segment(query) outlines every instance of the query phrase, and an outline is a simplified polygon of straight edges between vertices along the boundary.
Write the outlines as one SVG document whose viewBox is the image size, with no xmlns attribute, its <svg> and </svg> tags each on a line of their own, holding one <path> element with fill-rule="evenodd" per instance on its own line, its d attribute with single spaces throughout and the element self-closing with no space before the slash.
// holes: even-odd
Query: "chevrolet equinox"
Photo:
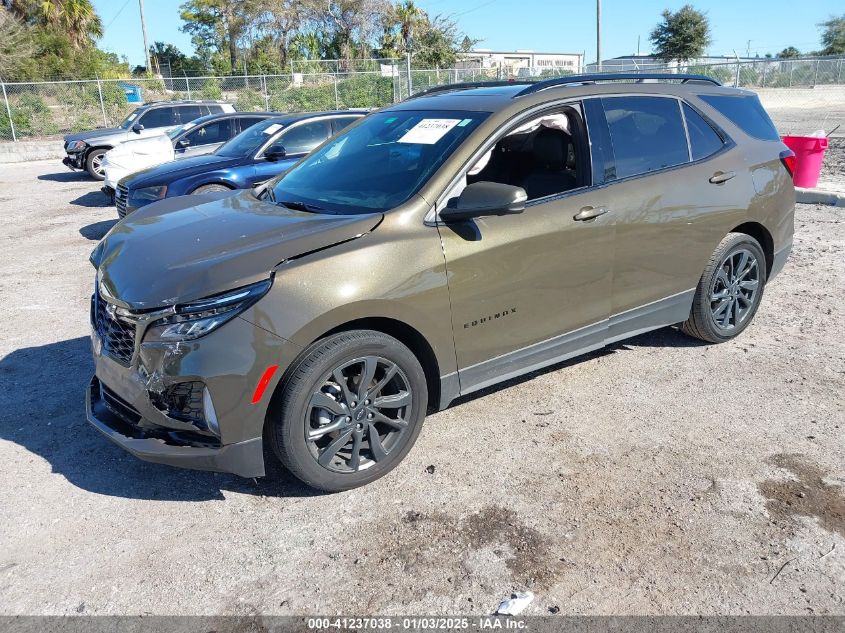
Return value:
<svg viewBox="0 0 845 633">
<path fill-rule="evenodd" d="M 795 196 L 791 178 L 794 156 L 786 149 L 756 96 L 697 75 L 579 75 L 537 82 L 460 84 L 435 88 L 360 119 L 274 179 L 254 189 L 169 198 L 141 208 L 115 225 L 91 254 L 97 277 L 90 310 L 96 372 L 87 391 L 87 419 L 104 435 L 143 460 L 252 477 L 265 475 L 265 453 L 308 485 L 332 492 L 370 483 L 394 468 L 413 446 L 427 412 L 448 406 L 455 398 L 649 330 L 677 324 L 688 335 L 713 343 L 730 340 L 750 325 L 768 283 L 783 267 L 792 245 Z"/>
</svg>

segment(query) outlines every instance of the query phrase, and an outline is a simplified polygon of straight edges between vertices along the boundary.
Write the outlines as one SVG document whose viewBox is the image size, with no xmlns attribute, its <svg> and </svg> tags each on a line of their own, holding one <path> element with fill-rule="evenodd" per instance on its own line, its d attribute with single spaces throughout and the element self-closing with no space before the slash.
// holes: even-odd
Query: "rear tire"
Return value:
<svg viewBox="0 0 845 633">
<path fill-rule="evenodd" d="M 191 192 L 191 195 L 214 192 L 231 191 L 231 188 L 221 184 L 209 184 L 207 185 L 203 185 L 197 188 Z"/>
<path fill-rule="evenodd" d="M 681 325 L 681 330 L 688 335 L 712 343 L 720 343 L 736 337 L 751 323 L 761 302 L 766 281 L 767 270 L 765 255 L 758 241 L 749 235 L 740 233 L 729 233 L 718 246 L 708 262 L 697 286 L 689 319 Z"/>
<path fill-rule="evenodd" d="M 427 407 L 427 385 L 424 372 L 418 360 L 407 347 L 391 336 L 371 330 L 354 330 L 329 336 L 316 342 L 308 348 L 290 369 L 268 412 L 266 436 L 275 454 L 292 474 L 311 487 L 330 492 L 343 491 L 370 483 L 391 471 L 408 453 L 419 435 Z"/>
<path fill-rule="evenodd" d="M 92 150 L 87 154 L 85 163 L 86 169 L 90 176 L 96 180 L 101 181 L 105 180 L 105 172 L 102 166 L 102 158 L 109 148 L 97 148 Z"/>
</svg>

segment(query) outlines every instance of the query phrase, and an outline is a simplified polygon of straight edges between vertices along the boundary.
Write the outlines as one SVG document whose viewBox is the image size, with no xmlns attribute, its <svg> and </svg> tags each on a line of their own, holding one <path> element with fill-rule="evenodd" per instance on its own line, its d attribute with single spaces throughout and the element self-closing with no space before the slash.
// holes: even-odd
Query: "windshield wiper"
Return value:
<svg viewBox="0 0 845 633">
<path fill-rule="evenodd" d="M 280 204 L 290 209 L 295 210 L 309 212 L 317 212 L 325 210 L 319 206 L 299 201 L 282 201 L 278 204 Z"/>
<path fill-rule="evenodd" d="M 266 190 L 266 196 L 271 202 L 276 203 L 274 191 L 272 187 L 268 187 Z"/>
</svg>

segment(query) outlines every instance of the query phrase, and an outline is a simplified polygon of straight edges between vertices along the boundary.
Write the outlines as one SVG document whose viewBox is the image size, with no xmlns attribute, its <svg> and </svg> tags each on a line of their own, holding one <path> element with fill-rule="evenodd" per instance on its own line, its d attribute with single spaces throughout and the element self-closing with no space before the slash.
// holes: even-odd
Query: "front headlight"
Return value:
<svg viewBox="0 0 845 633">
<path fill-rule="evenodd" d="M 160 200 L 166 198 L 167 188 L 166 184 L 161 186 L 148 187 L 135 190 L 131 192 L 129 197 L 134 200 L 145 201 L 147 202 Z"/>
<path fill-rule="evenodd" d="M 175 306 L 175 312 L 152 323 L 146 333 L 144 341 L 174 342 L 193 340 L 210 333 L 242 312 L 252 305 L 268 292 L 272 284 L 272 279 L 264 281 L 201 300 Z"/>
<path fill-rule="evenodd" d="M 80 140 L 76 140 L 78 141 L 73 141 L 69 143 L 67 149 L 71 151 L 77 152 L 83 150 L 87 145 L 86 141 Z"/>
</svg>

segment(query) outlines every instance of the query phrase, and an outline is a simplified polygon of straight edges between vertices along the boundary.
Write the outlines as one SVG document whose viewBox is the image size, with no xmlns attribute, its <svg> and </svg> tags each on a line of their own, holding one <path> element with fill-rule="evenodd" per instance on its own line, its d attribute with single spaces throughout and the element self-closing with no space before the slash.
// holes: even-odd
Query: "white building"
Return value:
<svg viewBox="0 0 845 633">
<path fill-rule="evenodd" d="M 475 49 L 459 55 L 460 59 L 459 66 L 466 68 L 501 68 L 508 71 L 512 74 L 523 74 L 527 71 L 534 71 L 530 74 L 539 74 L 545 70 L 557 72 L 566 71 L 577 73 L 582 70 L 583 60 L 583 53 L 539 53 L 532 50 L 502 51 L 496 51 L 485 49 Z M 518 72 L 521 69 L 525 69 L 522 73 Z"/>
</svg>

